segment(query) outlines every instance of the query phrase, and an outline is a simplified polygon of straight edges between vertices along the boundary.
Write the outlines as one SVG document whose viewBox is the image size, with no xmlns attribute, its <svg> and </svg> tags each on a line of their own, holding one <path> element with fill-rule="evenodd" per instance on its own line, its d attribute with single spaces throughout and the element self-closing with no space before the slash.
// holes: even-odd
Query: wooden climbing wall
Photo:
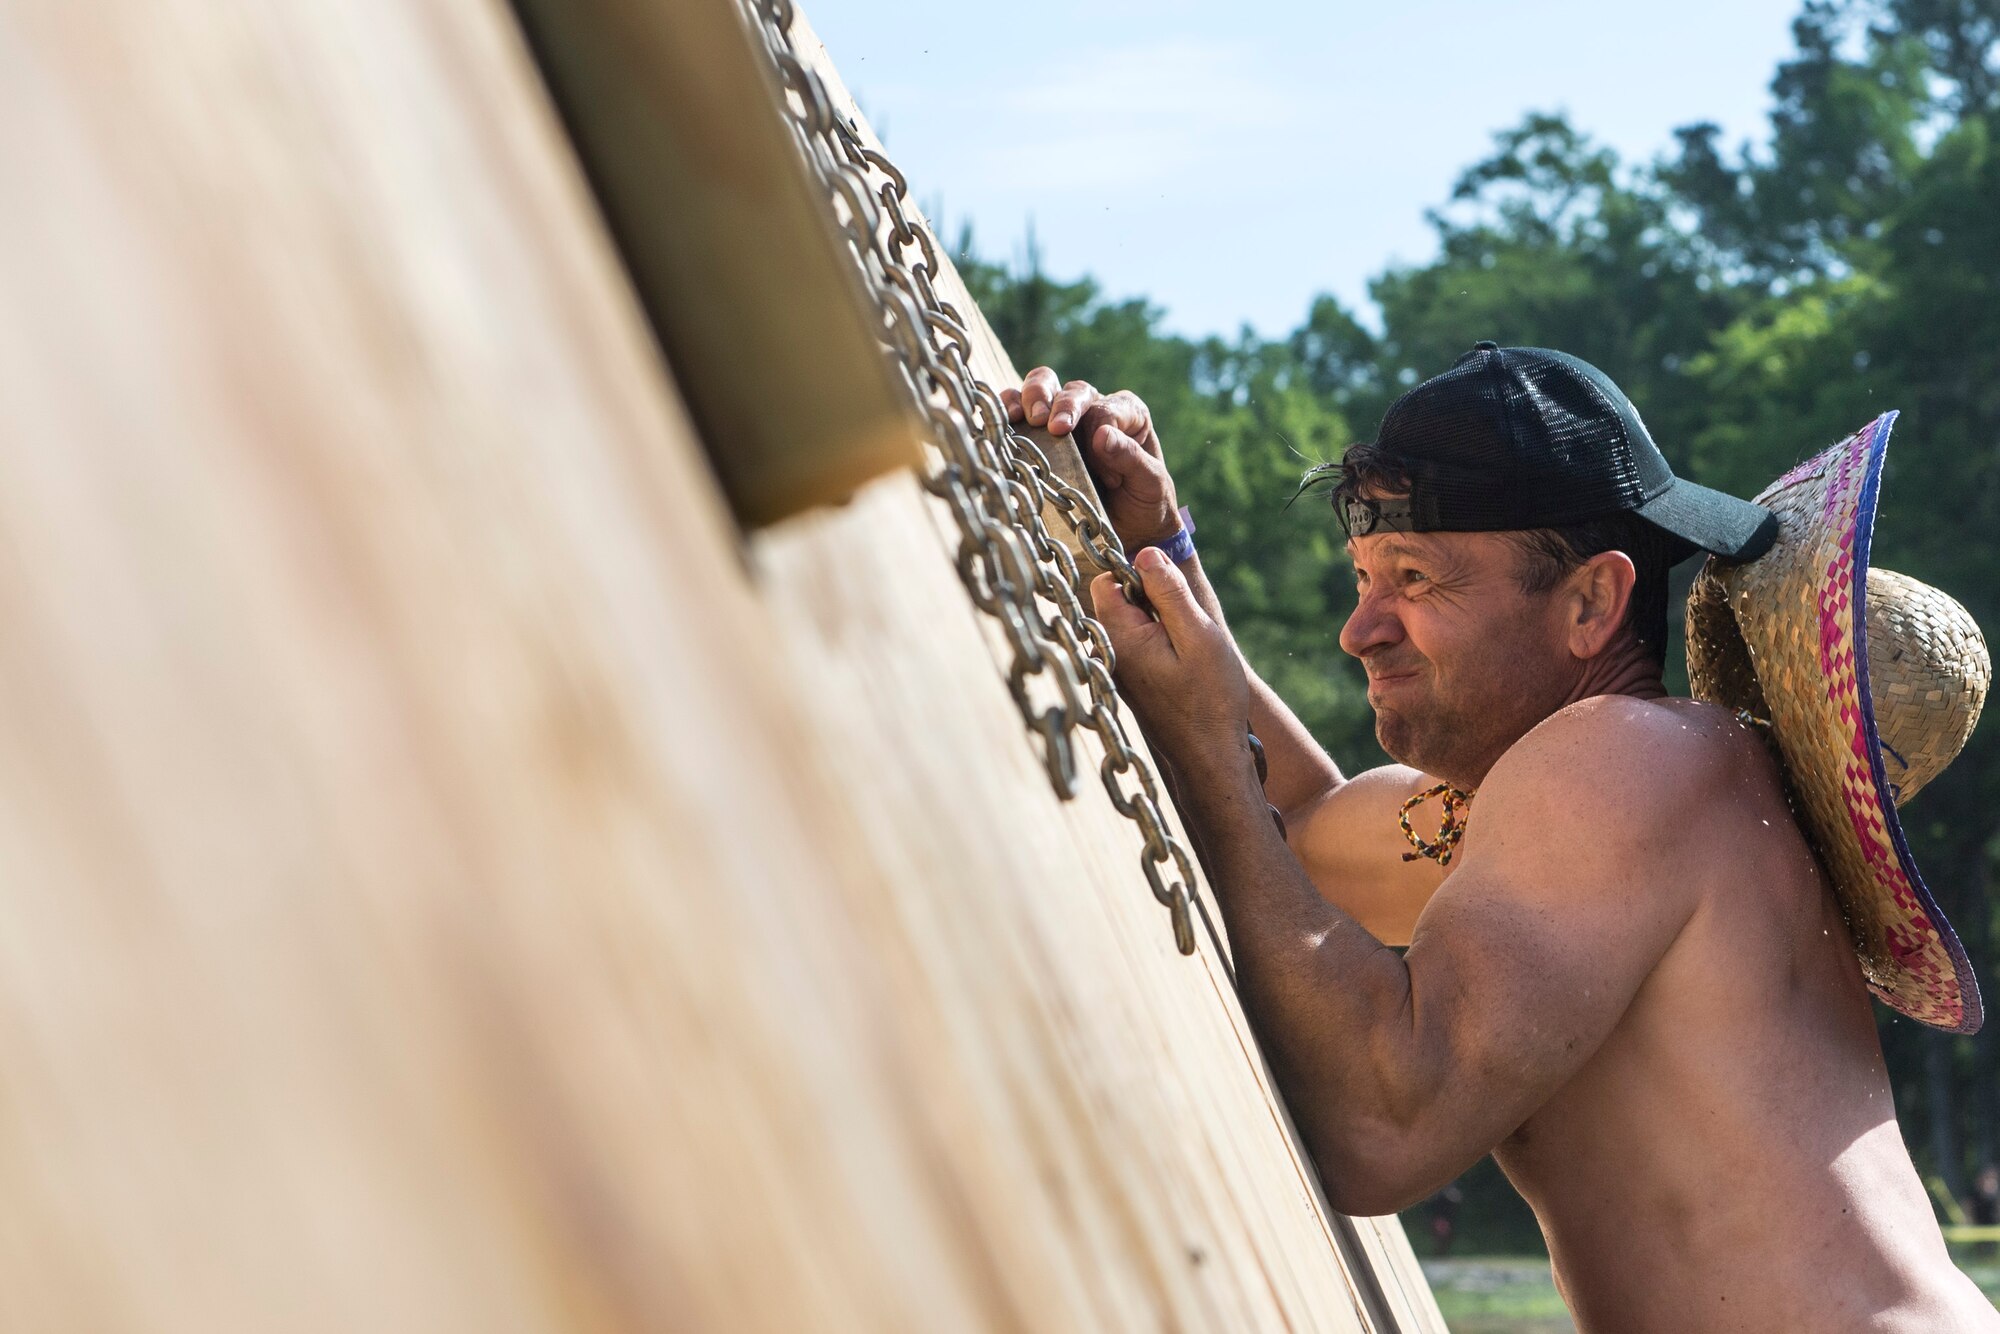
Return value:
<svg viewBox="0 0 2000 1334">
<path fill-rule="evenodd" d="M 1212 947 L 1182 958 L 1138 872 L 1136 834 L 1093 789 L 1058 802 L 1006 693 L 992 635 L 958 587 L 941 518 L 907 470 L 747 539 L 736 526 L 511 10 L 488 0 L 359 0 L 291 7 L 236 0 L 0 2 L 0 991 L 0 1329 L 100 1331 L 1441 1330 L 1396 1224 L 1330 1218 L 1293 1146 Z"/>
</svg>

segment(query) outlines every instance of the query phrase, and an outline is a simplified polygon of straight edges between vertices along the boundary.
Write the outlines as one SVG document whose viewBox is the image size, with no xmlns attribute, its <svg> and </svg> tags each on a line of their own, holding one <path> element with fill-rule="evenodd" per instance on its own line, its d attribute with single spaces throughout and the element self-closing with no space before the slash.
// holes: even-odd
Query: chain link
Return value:
<svg viewBox="0 0 2000 1334">
<path fill-rule="evenodd" d="M 1140 860 L 1154 897 L 1168 909 L 1177 946 L 1184 955 L 1194 952 L 1195 877 L 1191 857 L 1166 824 L 1157 777 L 1124 730 L 1113 682 L 1114 653 L 1103 627 L 1084 607 L 1076 591 L 1080 571 L 1069 547 L 1050 534 L 1042 516 L 1051 509 L 1061 517 L 1096 570 L 1108 570 L 1135 604 L 1147 606 L 1139 578 L 1094 499 L 1061 477 L 1035 442 L 1013 430 L 996 390 L 972 371 L 973 341 L 962 315 L 935 291 L 940 259 L 930 230 L 907 209 L 908 183 L 900 171 L 836 113 L 824 84 L 791 47 L 792 0 L 746 0 L 785 90 L 786 118 L 803 156 L 825 187 L 833 212 L 879 308 L 880 332 L 897 377 L 913 396 L 936 450 L 922 484 L 945 504 L 959 533 L 956 567 L 975 605 L 998 622 L 1012 658 L 1007 677 L 1009 692 L 1040 745 L 1050 782 L 1064 800 L 1079 789 L 1075 729 L 1087 726 L 1105 751 L 1098 774 L 1114 808 L 1136 824 L 1144 840 Z"/>
</svg>

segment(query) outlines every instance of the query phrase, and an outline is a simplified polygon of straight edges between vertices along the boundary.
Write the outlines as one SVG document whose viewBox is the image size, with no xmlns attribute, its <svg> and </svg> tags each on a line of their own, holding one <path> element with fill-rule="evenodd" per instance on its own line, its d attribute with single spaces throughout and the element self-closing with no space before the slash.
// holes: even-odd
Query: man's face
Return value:
<svg viewBox="0 0 2000 1334">
<path fill-rule="evenodd" d="M 1533 596 L 1522 591 L 1518 577 L 1522 552 L 1508 537 L 1492 533 L 1383 533 L 1349 540 L 1360 601 L 1339 636 L 1342 647 L 1366 666 L 1378 741 L 1392 758 L 1465 787 L 1475 787 L 1506 748 L 1567 701 L 1583 664 L 1571 653 L 1558 590 Z"/>
</svg>

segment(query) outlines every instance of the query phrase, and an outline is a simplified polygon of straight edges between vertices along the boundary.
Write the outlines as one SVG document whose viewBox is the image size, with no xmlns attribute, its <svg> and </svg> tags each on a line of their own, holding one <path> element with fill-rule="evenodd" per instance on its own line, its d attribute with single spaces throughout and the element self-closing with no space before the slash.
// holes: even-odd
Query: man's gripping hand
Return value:
<svg viewBox="0 0 2000 1334">
<path fill-rule="evenodd" d="M 1250 692 L 1245 669 L 1225 629 L 1199 607 L 1182 572 L 1158 549 L 1141 550 L 1135 562 L 1146 594 L 1159 614 L 1158 622 L 1130 601 L 1110 574 L 1101 575 L 1091 584 L 1096 613 L 1108 632 L 1116 657 L 1116 677 L 1151 739 L 1175 767 L 1199 783 L 1206 774 L 1230 775 L 1229 765 L 1246 772 L 1249 761 L 1247 744 Z"/>
<path fill-rule="evenodd" d="M 1000 392 L 1011 421 L 1045 428 L 1057 436 L 1074 431 L 1084 460 L 1101 493 L 1112 527 L 1128 552 L 1172 536 L 1181 527 L 1175 491 L 1147 405 L 1129 390 L 1104 394 L 1080 379 L 1060 385 L 1054 370 L 1043 365 L 1028 373 L 1020 390 L 1004 389 Z"/>
</svg>

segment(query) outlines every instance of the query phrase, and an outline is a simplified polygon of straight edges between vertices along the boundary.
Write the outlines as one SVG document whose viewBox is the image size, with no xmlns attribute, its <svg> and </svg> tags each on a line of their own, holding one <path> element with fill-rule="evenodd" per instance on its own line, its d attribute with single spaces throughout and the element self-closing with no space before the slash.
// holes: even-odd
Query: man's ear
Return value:
<svg viewBox="0 0 2000 1334">
<path fill-rule="evenodd" d="M 1621 551 L 1606 551 L 1590 558 L 1571 575 L 1571 621 L 1569 627 L 1569 649 L 1577 658 L 1591 658 L 1603 653 L 1613 642 L 1624 623 L 1636 582 L 1636 570 L 1631 558 Z"/>
</svg>

